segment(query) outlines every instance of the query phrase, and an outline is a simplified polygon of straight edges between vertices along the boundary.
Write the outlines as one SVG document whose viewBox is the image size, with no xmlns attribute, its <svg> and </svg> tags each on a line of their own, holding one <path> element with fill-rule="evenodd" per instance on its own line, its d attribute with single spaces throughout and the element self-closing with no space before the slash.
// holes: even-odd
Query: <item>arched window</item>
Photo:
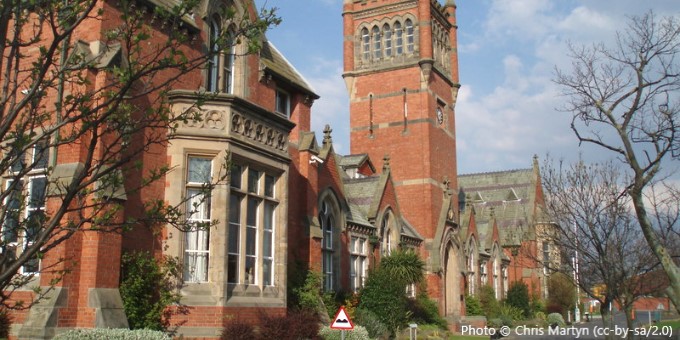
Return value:
<svg viewBox="0 0 680 340">
<path fill-rule="evenodd" d="M 382 58 L 381 35 L 381 34 L 380 30 L 378 26 L 374 26 L 372 30 L 373 38 L 373 43 L 374 59 L 378 59 Z"/>
<path fill-rule="evenodd" d="M 501 297 L 502 292 L 501 289 L 501 279 L 500 274 L 501 276 L 500 260 L 500 256 L 498 248 L 494 246 L 494 251 L 492 252 L 493 260 L 492 264 L 493 286 L 496 298 L 498 301 Z"/>
<path fill-rule="evenodd" d="M 405 22 L 406 41 L 407 45 L 407 52 L 410 53 L 414 52 L 414 45 L 415 41 L 414 34 L 414 29 L 412 21 L 408 18 Z"/>
<path fill-rule="evenodd" d="M 209 51 L 210 55 L 208 62 L 206 84 L 206 90 L 209 92 L 214 92 L 218 91 L 218 84 L 219 62 L 220 57 L 219 50 L 219 44 L 218 42 L 221 31 L 220 19 L 217 17 L 213 17 L 210 22 L 209 27 Z"/>
<path fill-rule="evenodd" d="M 383 27 L 383 33 L 382 31 L 384 42 L 384 47 L 385 57 L 390 57 L 392 54 L 392 33 L 389 25 L 385 24 Z"/>
<path fill-rule="evenodd" d="M 382 220 L 381 226 L 382 240 L 382 247 L 381 251 L 383 255 L 387 256 L 391 255 L 391 252 L 395 249 L 398 244 L 398 236 L 397 229 L 395 225 L 395 220 L 391 211 L 387 211 Z"/>
<path fill-rule="evenodd" d="M 227 47 L 224 51 L 223 74 L 223 91 L 227 93 L 233 93 L 234 71 L 235 49 L 236 40 L 235 39 L 235 29 L 232 25 L 227 32 L 228 36 Z"/>
<path fill-rule="evenodd" d="M 396 55 L 401 55 L 403 52 L 403 32 L 401 24 L 398 20 L 394 25 L 394 29 L 396 37 L 395 42 L 395 47 Z"/>
<path fill-rule="evenodd" d="M 326 200 L 322 201 L 319 213 L 319 219 L 321 226 L 323 238 L 322 241 L 322 268 L 324 279 L 324 290 L 329 291 L 334 290 L 334 220 L 334 216 L 330 205 Z"/>
<path fill-rule="evenodd" d="M 477 260 L 477 251 L 474 239 L 470 241 L 469 249 L 468 264 L 468 286 L 470 295 L 474 295 L 476 290 L 476 278 L 475 274 L 477 266 L 476 264 Z"/>
<path fill-rule="evenodd" d="M 369 31 L 367 28 L 363 28 L 361 31 L 362 47 L 362 55 L 364 60 L 366 60 L 370 59 L 370 38 Z"/>
</svg>

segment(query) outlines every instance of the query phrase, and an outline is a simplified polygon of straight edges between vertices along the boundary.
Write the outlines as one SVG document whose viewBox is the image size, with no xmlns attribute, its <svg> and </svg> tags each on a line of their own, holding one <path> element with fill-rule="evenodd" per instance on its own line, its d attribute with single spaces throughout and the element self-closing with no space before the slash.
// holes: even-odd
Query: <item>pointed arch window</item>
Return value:
<svg viewBox="0 0 680 340">
<path fill-rule="evenodd" d="M 394 25 L 395 41 L 395 51 L 396 55 L 400 55 L 403 54 L 403 32 L 401 24 L 398 20 Z"/>
<path fill-rule="evenodd" d="M 382 240 L 382 254 L 385 256 L 389 256 L 396 247 L 398 243 L 398 235 L 396 232 L 395 220 L 393 215 L 391 211 L 387 211 L 384 216 L 381 224 Z"/>
<path fill-rule="evenodd" d="M 228 28 L 225 33 L 221 20 L 218 16 L 214 16 L 209 23 L 208 46 L 210 55 L 207 62 L 206 75 L 206 91 L 211 92 L 233 93 L 235 54 L 236 56 L 235 47 L 236 42 L 235 37 L 235 29 L 233 25 Z M 226 33 L 226 43 L 223 35 Z"/>
<path fill-rule="evenodd" d="M 384 43 L 384 51 L 385 57 L 391 57 L 392 53 L 392 32 L 389 25 L 385 24 L 383 27 L 382 32 Z"/>
<path fill-rule="evenodd" d="M 362 51 L 362 55 L 364 60 L 369 60 L 370 58 L 370 37 L 368 28 L 364 27 L 361 31 Z"/>
<path fill-rule="evenodd" d="M 213 17 L 210 22 L 209 27 L 209 50 L 210 56 L 208 60 L 206 83 L 206 90 L 209 92 L 214 92 L 218 91 L 218 85 L 219 63 L 220 56 L 219 51 L 219 37 L 222 30 L 219 17 Z"/>
<path fill-rule="evenodd" d="M 408 53 L 410 53 L 414 52 L 415 37 L 414 36 L 414 29 L 412 21 L 408 18 L 405 22 L 406 46 L 407 44 L 406 49 Z"/>
<path fill-rule="evenodd" d="M 373 43 L 374 59 L 378 59 L 382 58 L 382 51 L 381 36 L 381 32 L 379 27 L 378 26 L 374 26 L 372 30 L 373 39 Z"/>
<path fill-rule="evenodd" d="M 334 215 L 331 206 L 327 200 L 322 201 L 319 213 L 319 219 L 321 226 L 323 238 L 322 241 L 322 269 L 324 278 L 323 286 L 325 291 L 330 291 L 334 290 L 334 270 L 335 264 L 334 258 L 335 254 L 334 239 Z"/>
<path fill-rule="evenodd" d="M 477 251 L 475 241 L 471 240 L 469 248 L 468 265 L 468 286 L 470 295 L 474 295 L 476 291 L 476 279 L 477 257 Z"/>
</svg>

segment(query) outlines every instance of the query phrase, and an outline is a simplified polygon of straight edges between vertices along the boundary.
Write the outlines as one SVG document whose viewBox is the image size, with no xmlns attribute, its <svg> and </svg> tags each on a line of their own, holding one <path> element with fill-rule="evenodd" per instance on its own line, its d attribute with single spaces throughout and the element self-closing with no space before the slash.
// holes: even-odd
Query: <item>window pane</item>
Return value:
<svg viewBox="0 0 680 340">
<path fill-rule="evenodd" d="M 227 262 L 228 270 L 228 274 L 227 272 L 228 278 L 228 283 L 238 283 L 238 255 L 228 255 L 228 264 Z"/>
<path fill-rule="evenodd" d="M 47 167 L 48 159 L 48 145 L 47 141 L 43 140 L 38 142 L 34 146 L 33 157 L 34 169 L 43 169 Z"/>
<path fill-rule="evenodd" d="M 270 197 L 274 197 L 275 182 L 275 178 L 274 177 L 269 175 L 265 175 L 265 196 Z"/>
<path fill-rule="evenodd" d="M 30 193 L 29 208 L 39 208 L 44 207 L 45 201 L 45 196 L 47 184 L 47 177 L 34 177 L 29 179 Z"/>
<path fill-rule="evenodd" d="M 188 183 L 209 183 L 211 175 L 211 160 L 207 158 L 189 157 L 188 166 Z"/>
<path fill-rule="evenodd" d="M 248 192 L 253 193 L 258 193 L 259 181 L 259 172 L 255 170 L 249 169 L 248 174 Z"/>
<path fill-rule="evenodd" d="M 280 90 L 276 92 L 276 106 L 275 111 L 283 114 L 289 117 L 290 103 L 290 102 L 288 94 Z"/>
<path fill-rule="evenodd" d="M 267 230 L 273 230 L 274 218 L 275 204 L 271 202 L 266 202 L 265 204 L 264 219 L 264 229 Z"/>
<path fill-rule="evenodd" d="M 246 261 L 245 280 L 244 280 L 246 284 L 255 284 L 256 282 L 256 271 L 255 262 L 256 262 L 254 257 L 246 257 Z"/>
<path fill-rule="evenodd" d="M 263 284 L 269 286 L 273 285 L 272 278 L 272 260 L 270 259 L 264 259 L 263 262 Z"/>
<path fill-rule="evenodd" d="M 186 213 L 189 220 L 201 222 L 208 222 L 210 219 L 210 197 L 206 195 L 204 191 L 200 189 L 187 189 L 187 202 Z"/>
<path fill-rule="evenodd" d="M 242 170 L 241 166 L 237 165 L 233 165 L 231 166 L 230 177 L 230 186 L 234 188 L 241 188 L 241 180 Z"/>
<path fill-rule="evenodd" d="M 255 228 L 249 227 L 246 230 L 246 255 L 256 255 L 256 244 L 257 238 L 256 240 L 257 231 Z"/>
<path fill-rule="evenodd" d="M 246 224 L 251 227 L 256 227 L 257 223 L 257 211 L 259 202 L 257 199 L 253 198 L 248 198 L 247 217 Z"/>
<path fill-rule="evenodd" d="M 271 231 L 265 231 L 263 237 L 263 256 L 266 257 L 271 257 L 272 255 L 272 248 L 273 242 L 272 237 L 273 235 Z"/>
</svg>

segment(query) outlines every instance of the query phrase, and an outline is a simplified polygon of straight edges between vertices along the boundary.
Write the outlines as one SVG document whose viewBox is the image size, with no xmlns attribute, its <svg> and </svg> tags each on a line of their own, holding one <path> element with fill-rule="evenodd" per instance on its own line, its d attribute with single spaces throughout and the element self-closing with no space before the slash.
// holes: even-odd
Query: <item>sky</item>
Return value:
<svg viewBox="0 0 680 340">
<path fill-rule="evenodd" d="M 457 10 L 459 66 L 461 87 L 456 108 L 457 161 L 459 174 L 499 171 L 531 167 L 533 156 L 574 161 L 581 155 L 587 161 L 605 161 L 608 154 L 592 147 L 580 146 L 570 127 L 570 114 L 558 110 L 566 100 L 552 81 L 556 69 L 569 70 L 570 62 L 567 53 L 567 42 L 586 44 L 597 42 L 611 43 L 617 31 L 624 30 L 628 16 L 643 14 L 650 10 L 661 16 L 680 16 L 680 0 L 456 0 Z M 283 23 L 267 32 L 268 38 L 303 76 L 321 98 L 312 106 L 312 128 L 320 139 L 324 125 L 332 126 L 335 151 L 343 155 L 350 152 L 349 129 L 349 100 L 342 76 L 342 0 L 255 0 L 258 7 L 276 7 Z"/>
</svg>

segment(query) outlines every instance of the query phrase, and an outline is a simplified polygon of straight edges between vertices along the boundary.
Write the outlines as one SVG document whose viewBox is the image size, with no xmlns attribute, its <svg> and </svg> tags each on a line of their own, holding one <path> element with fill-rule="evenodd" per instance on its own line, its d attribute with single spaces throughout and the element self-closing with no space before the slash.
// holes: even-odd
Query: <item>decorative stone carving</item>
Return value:
<svg viewBox="0 0 680 340">
<path fill-rule="evenodd" d="M 223 129 L 225 125 L 223 121 L 223 113 L 219 111 L 214 110 L 206 113 L 204 117 L 204 127 L 210 129 Z"/>
<path fill-rule="evenodd" d="M 280 151 L 286 151 L 287 141 L 287 134 L 272 127 L 266 125 L 266 123 L 261 122 L 245 117 L 239 113 L 233 111 L 232 116 L 232 124 L 231 131 L 268 147 L 277 149 Z"/>
</svg>

